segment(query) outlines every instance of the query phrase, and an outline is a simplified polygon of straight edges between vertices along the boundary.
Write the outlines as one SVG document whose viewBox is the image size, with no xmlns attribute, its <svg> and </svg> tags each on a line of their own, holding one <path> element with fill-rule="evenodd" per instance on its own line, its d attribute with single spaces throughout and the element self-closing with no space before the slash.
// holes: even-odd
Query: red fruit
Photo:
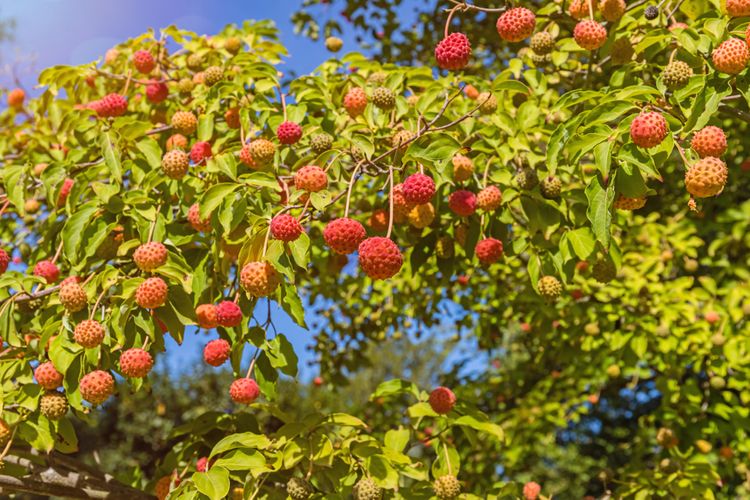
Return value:
<svg viewBox="0 0 750 500">
<path fill-rule="evenodd" d="M 271 233 L 274 238 L 286 242 L 290 242 L 296 240 L 303 233 L 303 229 L 298 219 L 288 214 L 281 214 L 276 216 L 271 220 L 270 227 Z"/>
<path fill-rule="evenodd" d="M 435 57 L 440 68 L 454 71 L 462 69 L 468 64 L 471 53 L 471 46 L 466 34 L 455 32 L 449 35 L 441 41 L 440 41 L 435 49 Z"/>
<path fill-rule="evenodd" d="M 286 121 L 281 123 L 277 129 L 276 134 L 279 141 L 283 144 L 289 145 L 294 144 L 300 140 L 303 132 L 301 126 L 293 122 Z"/>
<path fill-rule="evenodd" d="M 349 115 L 353 118 L 360 115 L 364 112 L 368 102 L 367 96 L 364 90 L 359 87 L 354 87 L 348 91 L 343 100 L 343 104 Z"/>
<path fill-rule="evenodd" d="M 750 171 L 750 159 L 748 160 L 744 160 L 740 165 L 740 169 L 745 172 Z"/>
<path fill-rule="evenodd" d="M 138 286 L 135 293 L 135 300 L 138 305 L 144 308 L 150 309 L 154 309 L 162 306 L 166 301 L 168 290 L 166 283 L 160 277 L 152 277 L 147 279 Z"/>
<path fill-rule="evenodd" d="M 260 394 L 259 386 L 253 379 L 245 378 L 236 379 L 231 385 L 230 390 L 230 395 L 233 401 L 244 404 L 250 404 L 257 399 Z"/>
<path fill-rule="evenodd" d="M 278 273 L 271 263 L 264 261 L 253 261 L 244 265 L 240 274 L 240 282 L 242 287 L 251 295 L 255 297 L 262 297 L 271 295 L 280 284 L 281 279 Z"/>
<path fill-rule="evenodd" d="M 78 312 L 85 308 L 87 304 L 87 294 L 79 284 L 75 283 L 68 283 L 61 286 L 59 292 L 59 301 L 68 312 Z"/>
<path fill-rule="evenodd" d="M 57 206 L 60 207 L 64 206 L 74 184 L 74 180 L 70 178 L 66 178 L 63 182 L 58 197 L 57 202 Z"/>
<path fill-rule="evenodd" d="M 196 470 L 199 472 L 205 472 L 209 469 L 210 465 L 207 457 L 203 456 L 205 457 L 200 457 L 196 462 Z"/>
<path fill-rule="evenodd" d="M 750 16 L 750 1 L 746 0 L 726 0 L 726 7 L 728 14 L 732 17 L 746 17 Z"/>
<path fill-rule="evenodd" d="M 242 148 L 239 153 L 239 157 L 241 162 L 246 165 L 253 169 L 257 169 L 261 167 L 255 160 L 252 156 L 251 151 L 251 146 L 248 144 L 244 144 Z"/>
<path fill-rule="evenodd" d="M 666 137 L 668 133 L 668 127 L 666 119 L 659 112 L 641 112 L 632 122 L 630 128 L 630 137 L 637 146 L 645 148 L 651 148 L 660 144 Z"/>
<path fill-rule="evenodd" d="M 670 32 L 675 30 L 678 29 L 685 29 L 689 28 L 688 24 L 681 22 L 675 22 L 670 25 L 668 29 Z"/>
<path fill-rule="evenodd" d="M 241 124 L 240 121 L 240 115 L 238 107 L 229 108 L 225 113 L 224 117 L 228 127 L 232 129 L 239 129 Z"/>
<path fill-rule="evenodd" d="M 486 238 L 477 243 L 475 249 L 475 253 L 481 264 L 488 265 L 497 261 L 503 256 L 503 245 L 501 241 L 493 238 Z"/>
<path fill-rule="evenodd" d="M 153 81 L 146 86 L 146 96 L 149 101 L 155 104 L 161 103 L 168 97 L 169 91 L 167 84 L 163 82 Z"/>
<path fill-rule="evenodd" d="M 477 202 L 475 194 L 466 190 L 460 190 L 451 194 L 449 198 L 449 208 L 458 215 L 463 217 L 467 217 L 473 214 L 476 210 Z"/>
<path fill-rule="evenodd" d="M 323 380 L 320 376 L 316 376 L 313 380 L 313 384 L 316 386 L 320 386 L 323 384 Z"/>
<path fill-rule="evenodd" d="M 154 489 L 154 493 L 158 500 L 165 500 L 170 493 L 172 482 L 176 488 L 181 483 L 181 479 L 175 473 L 170 476 L 165 476 L 160 478 L 157 482 Z"/>
<path fill-rule="evenodd" d="M 435 193 L 436 189 L 434 180 L 430 177 L 421 173 L 417 173 L 406 178 L 402 185 L 402 192 L 406 201 L 412 204 L 424 204 L 429 202 Z"/>
<path fill-rule="evenodd" d="M 40 364 L 34 371 L 34 376 L 40 386 L 47 390 L 54 390 L 62 386 L 63 380 L 63 375 L 57 371 L 52 362 L 48 361 Z"/>
<path fill-rule="evenodd" d="M 216 314 L 218 325 L 229 328 L 239 326 L 243 319 L 241 310 L 237 304 L 231 301 L 221 301 L 216 307 Z"/>
<path fill-rule="evenodd" d="M 203 354 L 204 361 L 211 366 L 219 366 L 225 362 L 230 357 L 231 349 L 229 342 L 223 339 L 216 339 L 207 343 L 204 349 Z"/>
<path fill-rule="evenodd" d="M 137 50 L 133 55 L 133 63 L 136 69 L 140 72 L 146 74 L 151 73 L 156 66 L 156 62 L 151 53 L 145 50 Z"/>
<path fill-rule="evenodd" d="M 467 286 L 469 283 L 469 277 L 466 275 L 462 275 L 464 274 L 457 276 L 457 281 L 459 285 L 463 286 Z"/>
<path fill-rule="evenodd" d="M 97 370 L 87 374 L 80 380 L 79 387 L 81 395 L 85 400 L 95 405 L 101 404 L 105 401 L 114 393 L 115 385 L 114 379 L 110 373 L 101 370 Z"/>
<path fill-rule="evenodd" d="M 601 47 L 605 44 L 607 37 L 607 33 L 606 28 L 596 21 L 588 19 L 580 21 L 577 23 L 574 29 L 574 39 L 581 48 L 588 50 L 595 50 Z"/>
<path fill-rule="evenodd" d="M 523 322 L 525 323 L 521 323 L 520 328 L 524 333 L 527 333 L 531 332 L 531 328 L 532 329 L 530 324 Z"/>
<path fill-rule="evenodd" d="M 354 252 L 362 241 L 366 238 L 366 232 L 364 227 L 359 222 L 349 218 L 339 218 L 332 221 L 327 225 L 323 232 L 323 236 L 326 243 L 333 251 L 339 254 L 349 254 Z"/>
<path fill-rule="evenodd" d="M 22 107 L 25 99 L 25 92 L 19 88 L 15 88 L 8 93 L 7 98 L 8 105 L 13 108 L 18 109 Z"/>
<path fill-rule="evenodd" d="M 217 307 L 213 304 L 202 304 L 197 307 L 195 311 L 197 319 L 197 323 L 201 328 L 210 329 L 214 328 L 218 326 Z"/>
<path fill-rule="evenodd" d="M 3 274 L 7 269 L 11 259 L 9 255 L 4 249 L 0 248 L 0 274 Z"/>
<path fill-rule="evenodd" d="M 388 212 L 384 209 L 377 209 L 373 211 L 368 220 L 368 224 L 371 229 L 376 232 L 382 232 L 386 230 L 388 226 Z"/>
<path fill-rule="evenodd" d="M 504 12 L 498 19 L 496 25 L 498 33 L 503 40 L 513 42 L 518 42 L 532 35 L 535 27 L 535 16 L 533 12 L 528 9 L 521 7 L 515 7 Z"/>
<path fill-rule="evenodd" d="M 380 237 L 372 237 L 364 240 L 358 247 L 359 257 L 359 264 L 366 275 L 373 279 L 386 279 L 391 277 L 398 273 L 403 263 L 403 257 L 398 247 L 390 238 Z"/>
<path fill-rule="evenodd" d="M 154 365 L 154 361 L 151 355 L 143 349 L 139 348 L 132 348 L 122 352 L 120 359 L 120 372 L 127 377 L 134 378 L 142 378 L 148 375 Z"/>
<path fill-rule="evenodd" d="M 727 139 L 722 129 L 715 126 L 708 126 L 695 133 L 691 141 L 691 148 L 702 158 L 708 156 L 719 157 L 723 155 L 727 148 Z"/>
<path fill-rule="evenodd" d="M 707 311 L 704 315 L 704 317 L 708 323 L 713 324 L 719 321 L 720 317 L 719 313 L 715 311 Z"/>
<path fill-rule="evenodd" d="M 116 117 L 124 115 L 126 112 L 128 103 L 125 97 L 115 93 L 111 93 L 97 101 L 95 105 L 91 102 L 91 106 L 99 117 Z"/>
<path fill-rule="evenodd" d="M 434 412 L 440 414 L 446 414 L 450 412 L 454 406 L 456 402 L 455 394 L 448 388 L 442 386 L 435 388 L 430 394 L 429 399 L 429 403 Z"/>
<path fill-rule="evenodd" d="M 528 482 L 524 485 L 523 489 L 523 493 L 525 500 L 536 500 L 541 491 L 541 487 L 538 483 L 531 481 L 533 482 Z"/>
<path fill-rule="evenodd" d="M 477 207 L 484 211 L 493 211 L 500 207 L 502 200 L 502 194 L 499 188 L 495 186 L 488 186 L 481 190 L 477 195 Z"/>
<path fill-rule="evenodd" d="M 133 257 L 133 261 L 140 270 L 147 272 L 153 271 L 167 262 L 168 252 L 165 246 L 159 242 L 149 242 L 140 245 L 134 252 Z"/>
<path fill-rule="evenodd" d="M 37 276 L 44 278 L 48 284 L 52 284 L 58 280 L 60 273 L 59 268 L 50 260 L 42 260 L 37 263 L 34 268 L 33 273 L 36 277 Z"/>
<path fill-rule="evenodd" d="M 298 189 L 310 192 L 317 192 L 326 188 L 328 182 L 326 172 L 320 167 L 313 165 L 307 165 L 299 169 L 295 174 L 294 179 L 295 187 Z"/>
<path fill-rule="evenodd" d="M 190 154 L 190 158 L 194 164 L 199 165 L 203 163 L 208 158 L 212 157 L 211 146 L 209 142 L 203 141 L 199 141 L 194 144 L 191 149 Z"/>
<path fill-rule="evenodd" d="M 199 232 L 207 232 L 211 230 L 211 220 L 210 215 L 204 219 L 200 219 L 200 206 L 196 203 L 190 206 L 187 217 L 189 222 L 193 229 Z"/>
<path fill-rule="evenodd" d="M 79 276 L 69 276 L 60 282 L 60 288 L 61 288 L 69 284 L 80 284 L 82 280 Z"/>
<path fill-rule="evenodd" d="M 712 52 L 712 60 L 715 67 L 718 71 L 729 74 L 737 74 L 744 70 L 750 58 L 750 51 L 746 42 L 736 38 L 730 38 L 722 43 Z"/>
<path fill-rule="evenodd" d="M 103 326 L 98 322 L 94 320 L 83 320 L 74 328 L 74 339 L 77 343 L 85 348 L 93 348 L 99 346 L 102 342 L 105 336 L 105 332 Z"/>
</svg>

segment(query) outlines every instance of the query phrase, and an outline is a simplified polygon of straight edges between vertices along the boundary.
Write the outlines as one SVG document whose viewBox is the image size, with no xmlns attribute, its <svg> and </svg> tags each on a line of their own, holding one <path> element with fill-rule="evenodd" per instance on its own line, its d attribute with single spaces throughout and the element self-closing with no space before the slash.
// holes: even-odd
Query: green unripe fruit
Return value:
<svg viewBox="0 0 750 500">
<path fill-rule="evenodd" d="M 547 199 L 555 199 L 560 197 L 561 192 L 562 184 L 559 178 L 552 176 L 548 176 L 543 179 L 540 185 L 540 191 L 543 197 Z"/>
<path fill-rule="evenodd" d="M 231 37 L 226 39 L 224 43 L 224 48 L 232 54 L 237 54 L 241 50 L 242 46 L 242 42 L 240 38 L 236 37 Z"/>
<path fill-rule="evenodd" d="M 224 73 L 222 68 L 218 66 L 211 66 L 205 70 L 204 75 L 204 81 L 207 86 L 210 87 L 222 81 L 224 77 Z"/>
<path fill-rule="evenodd" d="M 187 58 L 186 63 L 188 68 L 194 71 L 200 70 L 203 65 L 203 56 L 193 53 L 195 54 L 190 54 Z"/>
<path fill-rule="evenodd" d="M 68 408 L 68 403 L 66 397 L 62 393 L 55 391 L 48 391 L 40 397 L 40 413 L 50 420 L 59 420 L 67 414 Z"/>
<path fill-rule="evenodd" d="M 717 390 L 721 390 L 725 388 L 726 386 L 726 380 L 722 377 L 716 376 L 714 376 L 710 378 L 709 382 L 712 389 Z"/>
<path fill-rule="evenodd" d="M 562 292 L 562 285 L 556 277 L 552 276 L 543 276 L 538 282 L 537 287 L 540 295 L 546 299 L 551 301 L 557 299 Z"/>
<path fill-rule="evenodd" d="M 368 478 L 363 478 L 354 486 L 353 495 L 354 500 L 380 500 L 382 497 L 382 491 L 372 479 Z"/>
<path fill-rule="evenodd" d="M 592 275 L 599 283 L 608 283 L 614 279 L 617 273 L 616 268 L 613 262 L 606 258 L 601 258 L 596 261 L 592 267 Z"/>
<path fill-rule="evenodd" d="M 530 46 L 536 55 L 543 56 L 550 54 L 554 50 L 555 44 L 554 39 L 550 33 L 546 31 L 542 31 L 533 35 L 530 42 Z"/>
<path fill-rule="evenodd" d="M 317 154 L 320 154 L 324 152 L 329 150 L 332 146 L 332 138 L 328 134 L 322 133 L 316 135 L 312 137 L 311 142 L 311 150 Z"/>
<path fill-rule="evenodd" d="M 612 364 L 614 365 L 610 365 L 607 369 L 607 375 L 611 378 L 616 378 L 620 377 L 621 373 L 621 369 L 618 365 Z"/>
<path fill-rule="evenodd" d="M 584 332 L 589 335 L 596 335 L 600 333 L 600 329 L 597 323 L 587 323 L 584 327 Z"/>
<path fill-rule="evenodd" d="M 526 190 L 530 190 L 534 188 L 538 183 L 538 177 L 536 171 L 530 168 L 526 167 L 519 171 L 516 175 L 515 180 L 518 185 L 520 189 Z"/>
<path fill-rule="evenodd" d="M 330 51 L 335 53 L 341 50 L 343 46 L 343 40 L 337 37 L 332 36 L 325 39 L 325 43 L 326 49 Z"/>
<path fill-rule="evenodd" d="M 385 110 L 390 110 L 394 108 L 396 100 L 395 95 L 393 91 L 385 87 L 377 87 L 373 92 L 372 97 L 372 101 L 374 105 L 380 109 Z"/>
<path fill-rule="evenodd" d="M 690 273 L 694 272 L 698 270 L 699 264 L 697 260 L 693 259 L 685 259 L 684 264 L 684 268 L 686 272 L 690 272 Z"/>
<path fill-rule="evenodd" d="M 433 484 L 433 488 L 436 496 L 442 500 L 451 500 L 457 498 L 461 491 L 461 487 L 457 478 L 452 475 L 445 475 L 436 479 Z"/>
<path fill-rule="evenodd" d="M 313 493 L 313 489 L 308 482 L 303 479 L 294 477 L 289 480 L 287 484 L 287 492 L 290 497 L 294 500 L 307 500 Z"/>
<path fill-rule="evenodd" d="M 718 347 L 722 346 L 726 342 L 726 338 L 720 333 L 716 333 L 718 334 L 714 334 L 711 338 L 711 341 L 713 345 Z"/>
<path fill-rule="evenodd" d="M 368 81 L 376 85 L 382 85 L 385 81 L 387 79 L 387 75 L 385 72 L 379 71 L 374 73 L 373 73 L 368 77 Z"/>
<path fill-rule="evenodd" d="M 181 94 L 189 94 L 194 90 L 195 84 L 192 79 L 188 78 L 181 78 L 178 83 L 178 89 Z"/>
<path fill-rule="evenodd" d="M 666 87 L 671 90 L 676 90 L 685 86 L 693 74 L 692 68 L 686 63 L 682 61 L 673 61 L 665 67 L 662 73 L 662 79 Z"/>
<path fill-rule="evenodd" d="M 479 109 L 480 113 L 485 114 L 490 114 L 494 113 L 497 109 L 498 104 L 497 99 L 494 94 L 491 94 L 487 92 L 484 92 L 479 94 L 477 98 L 477 102 L 479 103 Z"/>
</svg>

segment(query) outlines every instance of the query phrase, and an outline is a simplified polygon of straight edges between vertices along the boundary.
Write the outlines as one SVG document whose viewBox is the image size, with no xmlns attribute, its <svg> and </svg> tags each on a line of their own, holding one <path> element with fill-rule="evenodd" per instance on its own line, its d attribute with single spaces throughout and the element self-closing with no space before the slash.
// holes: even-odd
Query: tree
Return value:
<svg viewBox="0 0 750 500">
<path fill-rule="evenodd" d="M 0 139 L 5 222 L 0 238 L 18 248 L 29 269 L 6 271 L 0 278 L 0 321 L 4 342 L 2 435 L 9 475 L 0 476 L 2 488 L 80 497 L 104 495 L 167 497 L 326 498 L 431 498 L 538 497 L 576 497 L 580 494 L 670 498 L 745 494 L 746 342 L 747 263 L 744 258 L 747 205 L 740 165 L 745 152 L 747 43 L 738 37 L 743 6 L 730 3 L 728 16 L 712 5 L 662 5 L 662 11 L 608 0 L 596 6 L 547 4 L 534 10 L 447 2 L 445 28 L 430 47 L 445 75 L 436 76 L 432 65 L 405 65 L 410 41 L 378 62 L 356 53 L 325 61 L 314 74 L 283 82 L 276 68 L 285 52 L 266 21 L 233 26 L 208 39 L 172 27 L 127 41 L 106 54 L 103 64 L 48 68 L 39 76 L 45 91 L 37 100 L 9 94 Z M 167 333 L 180 341 L 196 325 L 216 333 L 204 356 L 211 365 L 232 364 L 231 410 L 191 415 L 172 434 L 154 475 L 127 474 L 118 481 L 62 455 L 77 449 L 74 421 L 119 393 L 145 391 L 160 378 L 147 375 Z M 315 334 L 320 374 L 332 390 L 377 357 L 369 347 L 405 333 L 430 340 L 447 328 L 496 357 L 494 365 L 467 371 L 458 366 L 435 381 L 381 380 L 365 407 L 343 411 L 282 405 L 286 379 L 297 374 L 298 355 L 274 323 L 271 300 Z M 453 19 L 478 20 L 476 33 L 450 33 Z M 85 471 L 85 489 L 71 482 L 74 468 Z M 47 465 L 57 472 L 52 485 L 41 472 Z M 676 14 L 691 24 L 666 28 Z"/>
</svg>

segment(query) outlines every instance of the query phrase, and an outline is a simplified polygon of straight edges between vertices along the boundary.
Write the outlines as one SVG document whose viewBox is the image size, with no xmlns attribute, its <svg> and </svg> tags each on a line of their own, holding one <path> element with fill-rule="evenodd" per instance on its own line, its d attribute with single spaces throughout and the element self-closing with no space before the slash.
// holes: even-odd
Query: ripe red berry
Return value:
<svg viewBox="0 0 750 500">
<path fill-rule="evenodd" d="M 197 459 L 196 464 L 196 470 L 199 472 L 205 472 L 209 469 L 211 464 L 209 462 L 208 457 L 203 456 Z"/>
<path fill-rule="evenodd" d="M 98 101 L 96 101 L 96 104 L 92 103 L 90 107 L 92 107 L 99 117 L 116 117 L 124 115 L 127 110 L 128 103 L 125 97 L 115 93 L 111 93 L 104 97 Z"/>
<path fill-rule="evenodd" d="M 166 302 L 168 290 L 167 284 L 160 277 L 152 277 L 147 279 L 138 286 L 135 293 L 135 300 L 138 305 L 144 308 L 151 309 L 155 309 L 162 306 Z"/>
<path fill-rule="evenodd" d="M 448 388 L 440 386 L 432 391 L 429 396 L 429 403 L 434 412 L 441 414 L 446 414 L 450 412 L 456 403 L 456 398 L 454 393 Z"/>
<path fill-rule="evenodd" d="M 528 482 L 524 485 L 523 490 L 524 500 L 536 500 L 541 492 L 541 487 L 538 483 L 531 481 L 533 482 Z"/>
<path fill-rule="evenodd" d="M 230 395 L 233 401 L 244 404 L 250 404 L 256 400 L 260 394 L 259 386 L 253 379 L 247 378 L 241 378 L 234 380 L 230 387 Z"/>
<path fill-rule="evenodd" d="M 402 185 L 402 192 L 405 199 L 408 203 L 415 204 L 424 204 L 429 202 L 435 194 L 436 188 L 434 180 L 430 177 L 421 173 L 417 173 L 406 178 Z"/>
<path fill-rule="evenodd" d="M 59 298 L 60 302 L 67 311 L 72 312 L 78 312 L 85 308 L 87 304 L 87 295 L 83 288 L 77 283 L 69 282 L 64 285 L 61 285 L 59 292 Z"/>
<path fill-rule="evenodd" d="M 727 0 L 726 5 L 727 13 L 732 17 L 746 17 L 750 16 L 750 1 L 746 0 Z"/>
<path fill-rule="evenodd" d="M 212 156 L 211 146 L 209 142 L 203 141 L 199 141 L 194 144 L 191 149 L 190 154 L 190 158 L 194 164 L 199 165 Z"/>
<path fill-rule="evenodd" d="M 10 256 L 4 249 L 0 248 L 0 274 L 3 274 L 7 269 L 11 260 Z"/>
<path fill-rule="evenodd" d="M 19 109 L 23 106 L 23 103 L 25 99 L 25 92 L 19 88 L 15 88 L 8 93 L 7 98 L 8 105 L 12 108 Z"/>
<path fill-rule="evenodd" d="M 224 339 L 216 339 L 207 343 L 204 349 L 203 354 L 204 361 L 211 366 L 219 366 L 225 362 L 230 357 L 231 349 L 229 342 Z"/>
<path fill-rule="evenodd" d="M 38 384 L 45 389 L 50 390 L 54 390 L 62 386 L 63 380 L 63 375 L 59 372 L 56 369 L 51 361 L 43 362 L 35 369 L 34 374 Z"/>
<path fill-rule="evenodd" d="M 496 26 L 498 33 L 503 40 L 513 42 L 518 42 L 532 35 L 535 27 L 535 16 L 533 12 L 523 7 L 516 7 L 508 10 L 501 14 L 497 21 Z"/>
<path fill-rule="evenodd" d="M 146 96 L 149 101 L 155 104 L 161 103 L 167 98 L 169 94 L 169 90 L 167 84 L 163 82 L 153 81 L 146 85 Z"/>
<path fill-rule="evenodd" d="M 477 203 L 475 194 L 466 190 L 460 190 L 451 194 L 449 198 L 449 208 L 455 213 L 460 216 L 465 217 L 472 215 L 476 211 Z"/>
<path fill-rule="evenodd" d="M 69 195 L 71 191 L 75 181 L 70 178 L 66 178 L 63 182 L 60 190 L 56 204 L 59 208 L 60 207 L 64 206 Z"/>
<path fill-rule="evenodd" d="M 503 256 L 503 245 L 501 241 L 493 238 L 486 238 L 477 243 L 475 249 L 475 253 L 481 264 L 488 265 L 497 261 Z"/>
<path fill-rule="evenodd" d="M 59 268 L 50 260 L 42 260 L 37 263 L 34 268 L 33 273 L 36 277 L 37 276 L 44 278 L 48 284 L 52 284 L 58 280 L 60 273 Z"/>
<path fill-rule="evenodd" d="M 307 165 L 299 169 L 295 174 L 294 179 L 295 187 L 298 189 L 310 192 L 317 192 L 326 188 L 328 183 L 327 175 L 323 169 L 314 165 Z"/>
<path fill-rule="evenodd" d="M 232 107 L 227 110 L 224 115 L 225 121 L 230 129 L 239 129 L 241 124 L 240 121 L 240 111 L 239 107 Z"/>
<path fill-rule="evenodd" d="M 151 355 L 143 349 L 139 348 L 132 348 L 123 352 L 120 357 L 120 370 L 125 377 L 136 378 L 142 378 L 148 375 L 154 365 L 154 361 Z"/>
<path fill-rule="evenodd" d="M 288 145 L 294 144 L 300 140 L 303 132 L 301 126 L 293 122 L 285 121 L 278 126 L 276 133 L 277 137 L 280 143 Z"/>
<path fill-rule="evenodd" d="M 353 118 L 360 115 L 364 112 L 368 102 L 367 96 L 364 90 L 359 87 L 354 87 L 348 91 L 343 100 L 343 104 L 349 115 Z"/>
<path fill-rule="evenodd" d="M 197 323 L 201 328 L 210 329 L 214 328 L 218 325 L 217 306 L 213 304 L 201 304 L 196 307 L 195 314 L 196 312 Z"/>
<path fill-rule="evenodd" d="M 156 66 L 156 62 L 153 57 L 151 53 L 145 50 L 137 50 L 133 55 L 133 63 L 137 71 L 146 74 L 151 73 Z"/>
<path fill-rule="evenodd" d="M 403 257 L 397 245 L 390 238 L 382 237 L 373 237 L 365 239 L 358 247 L 359 256 L 359 264 L 365 274 L 373 279 L 387 279 L 398 273 L 403 263 Z"/>
<path fill-rule="evenodd" d="M 488 186 L 481 190 L 477 195 L 477 207 L 484 211 L 493 211 L 500 207 L 502 200 L 502 194 L 499 188 L 495 186 Z"/>
<path fill-rule="evenodd" d="M 195 231 L 202 232 L 207 232 L 211 230 L 211 219 L 209 214 L 204 220 L 200 218 L 200 206 L 196 203 L 189 208 L 187 217 L 188 221 Z"/>
<path fill-rule="evenodd" d="M 256 261 L 246 263 L 243 267 L 240 274 L 240 282 L 242 287 L 251 295 L 255 297 L 263 297 L 271 295 L 281 283 L 281 279 L 278 273 L 272 264 L 266 261 Z"/>
<path fill-rule="evenodd" d="M 465 34 L 457 32 L 453 32 L 439 42 L 435 49 L 435 57 L 440 68 L 454 71 L 462 69 L 468 64 L 471 53 L 471 46 L 469 41 Z"/>
<path fill-rule="evenodd" d="M 737 74 L 744 70 L 750 58 L 750 50 L 747 43 L 737 38 L 730 38 L 722 43 L 712 52 L 712 60 L 716 69 L 721 72 L 729 74 Z"/>
<path fill-rule="evenodd" d="M 727 139 L 722 129 L 715 126 L 707 126 L 695 133 L 691 141 L 691 148 L 702 158 L 708 156 L 719 157 L 723 155 L 727 148 Z"/>
<path fill-rule="evenodd" d="M 79 385 L 81 396 L 87 401 L 95 405 L 101 404 L 105 401 L 114 393 L 115 385 L 114 379 L 110 373 L 101 370 L 97 370 L 87 374 L 80 380 Z"/>
<path fill-rule="evenodd" d="M 239 326 L 243 319 L 241 310 L 237 304 L 231 301 L 223 301 L 216 305 L 216 309 L 217 322 L 221 326 L 229 328 Z"/>
<path fill-rule="evenodd" d="M 153 271 L 167 262 L 168 252 L 165 246 L 159 242 L 147 242 L 137 247 L 133 254 L 133 261 L 140 270 L 147 272 Z"/>
<path fill-rule="evenodd" d="M 74 330 L 74 340 L 80 345 L 85 348 L 93 348 L 99 346 L 102 342 L 105 336 L 105 332 L 103 326 L 98 322 L 94 320 L 85 320 L 77 324 Z"/>
<path fill-rule="evenodd" d="M 666 119 L 659 112 L 641 112 L 632 122 L 630 128 L 630 134 L 633 141 L 637 146 L 645 148 L 651 148 L 660 144 L 666 137 L 668 133 L 668 127 Z"/>
<path fill-rule="evenodd" d="M 358 246 L 366 237 L 366 232 L 362 224 L 355 220 L 348 218 L 339 218 L 332 221 L 327 225 L 323 232 L 323 236 L 326 243 L 333 251 L 339 254 L 350 254 L 357 250 Z"/>
<path fill-rule="evenodd" d="M 599 23 L 590 19 L 578 21 L 574 29 L 574 39 L 581 48 L 588 50 L 595 50 L 601 47 L 605 44 L 607 37 L 607 33 L 606 28 Z"/>
<path fill-rule="evenodd" d="M 710 310 L 711 311 L 707 311 L 704 315 L 705 320 L 709 323 L 712 324 L 716 323 L 720 320 L 720 316 L 718 312 Z"/>
<path fill-rule="evenodd" d="M 303 229 L 298 219 L 288 214 L 281 214 L 276 216 L 271 220 L 270 229 L 272 236 L 276 239 L 286 242 L 290 242 L 296 240 L 303 233 Z"/>
</svg>

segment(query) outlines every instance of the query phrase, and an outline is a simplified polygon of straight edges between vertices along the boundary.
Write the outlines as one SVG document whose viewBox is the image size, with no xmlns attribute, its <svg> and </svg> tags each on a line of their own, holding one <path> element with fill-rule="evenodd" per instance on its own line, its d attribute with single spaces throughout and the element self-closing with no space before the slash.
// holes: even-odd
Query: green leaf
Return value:
<svg viewBox="0 0 750 500">
<path fill-rule="evenodd" d="M 149 137 L 147 137 L 139 141 L 136 145 L 137 149 L 142 153 L 151 167 L 157 169 L 161 167 L 161 162 L 162 156 L 161 149 L 157 141 Z"/>
<path fill-rule="evenodd" d="M 214 465 L 205 473 L 197 472 L 193 474 L 192 479 L 198 491 L 209 497 L 212 500 L 219 500 L 227 498 L 229 491 L 230 484 L 229 477 L 229 472 L 225 469 Z"/>
<path fill-rule="evenodd" d="M 419 391 L 417 387 L 414 383 L 400 379 L 393 379 L 380 383 L 369 399 L 373 400 L 380 397 L 386 397 L 401 394 L 411 393 L 415 398 L 419 398 Z"/>
<path fill-rule="evenodd" d="M 474 416 L 470 415 L 464 415 L 453 421 L 454 425 L 466 426 L 488 435 L 502 442 L 503 442 L 505 437 L 502 428 L 498 425 L 488 421 L 489 420 L 481 420 Z"/>
<path fill-rule="evenodd" d="M 66 257 L 69 261 L 73 262 L 77 261 L 78 251 L 85 229 L 89 226 L 94 215 L 98 208 L 95 201 L 82 206 L 67 220 L 63 229 L 63 249 Z"/>
<path fill-rule="evenodd" d="M 411 432 L 407 429 L 401 428 L 399 429 L 393 429 L 386 432 L 384 440 L 385 446 L 397 452 L 402 452 L 409 442 Z"/>
<path fill-rule="evenodd" d="M 578 229 L 566 232 L 564 236 L 571 246 L 577 257 L 582 260 L 587 260 L 593 253 L 595 249 L 596 241 L 589 227 L 584 227 Z"/>
<path fill-rule="evenodd" d="M 609 247 L 611 235 L 610 230 L 612 218 L 612 205 L 614 198 L 614 189 L 611 181 L 608 187 L 603 186 L 600 175 L 591 180 L 589 184 L 586 188 L 586 194 L 589 204 L 587 211 L 587 216 L 592 225 L 593 231 L 598 241 L 601 242 L 605 249 Z"/>
<path fill-rule="evenodd" d="M 298 365 L 298 358 L 294 350 L 292 345 L 283 334 L 279 334 L 268 342 L 265 351 L 272 366 L 280 370 L 284 373 L 293 377 L 297 375 Z"/>
<path fill-rule="evenodd" d="M 213 448 L 211 452 L 210 457 L 216 456 L 228 451 L 239 448 L 266 449 L 272 442 L 264 435 L 248 432 L 244 433 L 232 434 L 219 441 Z"/>
<path fill-rule="evenodd" d="M 212 186 L 207 190 L 203 196 L 199 205 L 201 218 L 205 218 L 211 214 L 219 205 L 237 189 L 241 186 L 239 184 L 231 183 L 220 183 Z"/>
<path fill-rule="evenodd" d="M 102 132 L 100 139 L 100 147 L 106 164 L 115 182 L 120 183 L 122 182 L 122 172 L 120 158 L 120 154 L 112 140 L 112 132 Z"/>
</svg>

